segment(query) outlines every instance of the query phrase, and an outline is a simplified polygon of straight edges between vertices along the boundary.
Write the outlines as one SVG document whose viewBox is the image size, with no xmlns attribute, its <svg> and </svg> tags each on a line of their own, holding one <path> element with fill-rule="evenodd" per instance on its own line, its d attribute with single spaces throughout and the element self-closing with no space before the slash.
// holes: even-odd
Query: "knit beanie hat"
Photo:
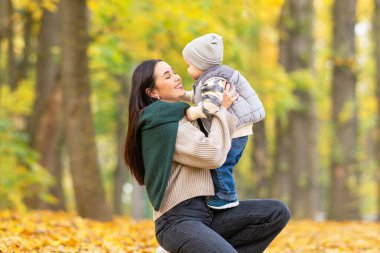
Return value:
<svg viewBox="0 0 380 253">
<path fill-rule="evenodd" d="M 187 44 L 183 50 L 182 55 L 183 53 L 184 60 L 193 65 L 197 68 L 201 70 L 206 70 L 211 67 L 221 64 L 223 59 L 223 42 L 222 37 L 216 34 L 211 33 L 197 38 Z"/>
</svg>

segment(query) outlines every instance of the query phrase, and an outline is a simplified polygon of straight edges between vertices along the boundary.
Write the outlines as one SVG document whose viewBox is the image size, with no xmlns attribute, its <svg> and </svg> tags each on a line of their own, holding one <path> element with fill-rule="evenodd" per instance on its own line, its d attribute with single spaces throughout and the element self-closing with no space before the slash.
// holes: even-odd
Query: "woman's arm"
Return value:
<svg viewBox="0 0 380 253">
<path fill-rule="evenodd" d="M 231 145 L 231 136 L 235 130 L 237 120 L 236 117 L 229 113 L 227 111 L 224 107 L 222 107 L 215 115 L 214 114 L 209 136 L 207 137 L 195 126 L 190 122 L 180 123 L 177 135 L 175 150 L 173 160 L 177 162 L 188 166 L 206 169 L 214 169 L 220 167 L 225 161 L 226 157 Z"/>
</svg>

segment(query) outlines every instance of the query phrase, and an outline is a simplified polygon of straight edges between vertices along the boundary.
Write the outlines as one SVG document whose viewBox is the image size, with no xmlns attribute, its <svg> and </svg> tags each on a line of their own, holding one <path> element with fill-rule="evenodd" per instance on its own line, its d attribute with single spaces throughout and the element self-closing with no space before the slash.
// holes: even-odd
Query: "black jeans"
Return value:
<svg viewBox="0 0 380 253">
<path fill-rule="evenodd" d="M 290 212 L 287 206 L 281 202 L 276 200 L 251 200 L 241 201 L 239 206 L 233 208 L 221 210 L 214 210 L 209 208 L 206 204 L 204 197 L 196 197 L 185 201 L 177 205 L 159 218 L 155 223 L 157 240 L 163 248 L 173 253 L 178 252 L 215 253 L 245 252 L 250 253 L 263 252 L 271 242 L 280 232 L 286 225 L 290 217 Z"/>
</svg>

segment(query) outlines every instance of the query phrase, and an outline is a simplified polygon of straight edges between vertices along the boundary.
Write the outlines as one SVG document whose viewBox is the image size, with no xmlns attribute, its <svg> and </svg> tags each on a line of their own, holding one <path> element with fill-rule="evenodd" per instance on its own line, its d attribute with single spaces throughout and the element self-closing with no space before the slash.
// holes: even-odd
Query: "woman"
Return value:
<svg viewBox="0 0 380 253">
<path fill-rule="evenodd" d="M 159 60 L 148 60 L 143 62 L 135 69 L 132 79 L 132 87 L 129 105 L 129 122 L 127 137 L 125 145 L 125 160 L 132 173 L 141 185 L 145 184 L 150 201 L 154 208 L 154 215 L 156 235 L 158 241 L 162 247 L 171 252 L 213 252 L 217 253 L 232 252 L 262 252 L 286 225 L 290 217 L 290 213 L 285 204 L 275 200 L 251 200 L 241 201 L 239 206 L 230 209 L 218 210 L 209 209 L 206 203 L 206 197 L 214 194 L 213 184 L 209 170 L 220 167 L 225 160 L 231 144 L 231 136 L 235 130 L 236 118 L 227 111 L 237 97 L 232 97 L 227 86 L 225 90 L 221 109 L 213 117 L 210 133 L 207 138 L 195 122 L 188 121 L 184 115 L 188 105 L 179 101 L 185 96 L 181 79 L 166 62 Z"/>
</svg>

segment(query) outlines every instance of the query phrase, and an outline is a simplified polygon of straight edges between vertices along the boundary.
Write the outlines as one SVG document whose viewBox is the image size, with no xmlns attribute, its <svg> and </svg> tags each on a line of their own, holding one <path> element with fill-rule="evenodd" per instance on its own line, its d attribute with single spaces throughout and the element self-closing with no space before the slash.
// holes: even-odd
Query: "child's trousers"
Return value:
<svg viewBox="0 0 380 253">
<path fill-rule="evenodd" d="M 213 181 L 215 192 L 215 197 L 227 201 L 233 201 L 237 200 L 237 196 L 236 187 L 233 175 L 233 167 L 237 164 L 248 141 L 248 136 L 241 137 L 232 139 L 231 143 L 231 147 L 226 159 L 225 163 L 219 168 L 214 170 L 211 170 L 211 174 Z"/>
</svg>

